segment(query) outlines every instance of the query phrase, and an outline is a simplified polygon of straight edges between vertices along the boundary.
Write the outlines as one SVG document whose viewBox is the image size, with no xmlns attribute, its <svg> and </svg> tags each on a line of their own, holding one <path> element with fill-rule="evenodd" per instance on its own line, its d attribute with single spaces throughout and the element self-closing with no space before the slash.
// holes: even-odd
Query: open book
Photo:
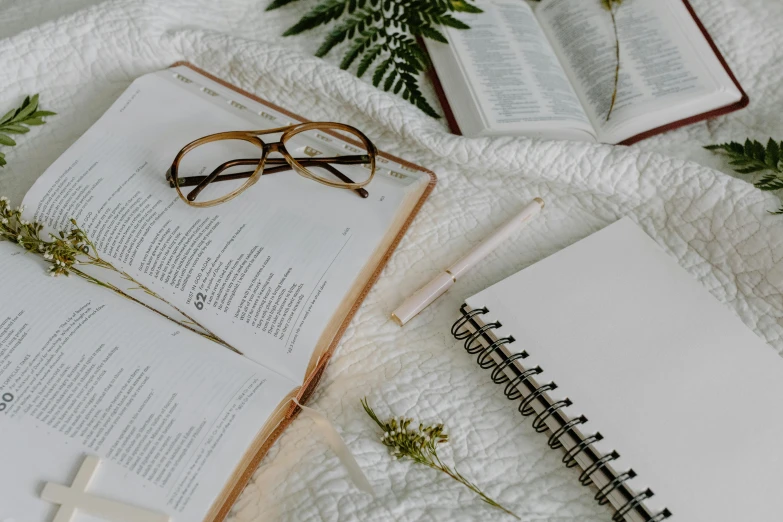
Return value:
<svg viewBox="0 0 783 522">
<path fill-rule="evenodd" d="M 182 65 L 138 78 L 114 105 L 42 175 L 25 198 L 24 218 L 39 221 L 52 231 L 69 229 L 71 217 L 90 235 L 102 257 L 125 271 L 239 351 L 241 355 L 111 291 L 76 277 L 47 278 L 45 261 L 9 242 L 0 243 L 3 297 L 0 301 L 0 446 L 6 448 L 0 473 L 0 521 L 39 522 L 50 521 L 57 507 L 38 498 L 44 481 L 70 484 L 86 453 L 105 459 L 89 492 L 170 515 L 175 522 L 221 521 L 264 454 L 292 417 L 291 396 L 305 400 L 314 388 L 339 337 L 436 181 L 432 173 L 382 153 L 366 200 L 351 191 L 327 187 L 290 172 L 266 176 L 236 199 L 213 208 L 193 208 L 181 201 L 164 177 L 177 151 L 189 141 L 218 131 L 274 128 L 302 119 L 242 92 L 190 66 Z M 324 135 L 312 146 L 322 152 L 352 146 L 337 135 Z M 161 302 L 147 298 L 144 303 L 157 308 Z"/>
<path fill-rule="evenodd" d="M 630 144 L 664 131 L 743 108 L 750 102 L 687 0 L 628 0 L 615 11 L 621 52 L 620 79 L 615 106 L 609 118 L 617 63 L 615 34 L 610 14 L 599 0 L 544 0 L 534 5 L 523 0 L 490 0 L 479 5 L 485 12 L 465 19 L 471 30 L 444 29 L 449 45 L 430 41 L 426 43 L 435 71 L 435 83 L 453 132 L 471 137 L 510 135 Z"/>
</svg>

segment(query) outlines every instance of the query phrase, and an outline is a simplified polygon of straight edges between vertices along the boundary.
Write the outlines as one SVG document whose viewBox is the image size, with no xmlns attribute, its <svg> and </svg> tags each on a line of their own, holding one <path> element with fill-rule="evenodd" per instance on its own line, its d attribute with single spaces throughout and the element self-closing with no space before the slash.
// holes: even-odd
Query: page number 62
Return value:
<svg viewBox="0 0 783 522">
<path fill-rule="evenodd" d="M 202 310 L 204 307 L 207 295 L 199 292 L 198 294 L 197 292 L 196 298 L 194 303 L 195 307 L 199 310 Z"/>
</svg>

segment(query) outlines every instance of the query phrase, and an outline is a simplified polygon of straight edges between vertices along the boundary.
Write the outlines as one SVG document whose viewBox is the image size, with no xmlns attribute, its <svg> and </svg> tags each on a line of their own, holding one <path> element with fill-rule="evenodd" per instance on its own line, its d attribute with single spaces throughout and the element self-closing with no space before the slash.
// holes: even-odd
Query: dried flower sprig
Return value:
<svg viewBox="0 0 783 522">
<path fill-rule="evenodd" d="M 614 86 L 609 110 L 606 117 L 606 121 L 608 122 L 613 112 L 616 102 L 618 94 L 621 62 L 620 51 L 620 43 L 616 18 L 616 11 L 621 5 L 623 0 L 601 0 L 602 5 L 609 11 L 613 25 L 615 42 L 616 66 L 614 76 Z"/>
<path fill-rule="evenodd" d="M 23 206 L 12 208 L 7 197 L 0 197 L 0 237 L 18 244 L 28 252 L 39 255 L 51 263 L 47 269 L 50 276 L 65 276 L 76 275 L 92 283 L 109 289 L 177 323 L 186 328 L 236 351 L 236 350 L 205 327 L 124 271 L 117 268 L 111 263 L 100 256 L 96 247 L 84 231 L 80 228 L 75 220 L 71 219 L 72 228 L 69 232 L 60 231 L 57 235 L 51 234 L 49 241 L 41 236 L 44 227 L 41 223 L 27 221 L 22 218 Z M 187 323 L 175 319 L 131 296 L 124 290 L 109 282 L 101 280 L 83 271 L 81 267 L 92 266 L 113 272 L 134 286 L 126 290 L 139 290 L 171 307 L 187 319 Z"/>
<path fill-rule="evenodd" d="M 444 431 L 444 425 L 441 423 L 427 427 L 420 423 L 417 429 L 411 429 L 412 419 L 404 418 L 393 418 L 385 422 L 381 421 L 368 403 L 365 397 L 361 402 L 365 411 L 383 431 L 381 441 L 390 451 L 392 456 L 398 459 L 409 458 L 416 462 L 444 473 L 453 479 L 462 484 L 478 495 L 484 502 L 518 519 L 518 516 L 486 495 L 475 485 L 458 472 L 456 468 L 452 468 L 443 463 L 437 453 L 437 446 L 448 442 L 448 436 Z"/>
</svg>

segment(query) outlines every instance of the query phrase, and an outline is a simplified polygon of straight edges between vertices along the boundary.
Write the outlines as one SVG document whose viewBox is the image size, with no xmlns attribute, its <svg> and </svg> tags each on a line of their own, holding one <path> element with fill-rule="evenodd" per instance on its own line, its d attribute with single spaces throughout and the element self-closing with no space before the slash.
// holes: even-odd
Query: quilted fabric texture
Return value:
<svg viewBox="0 0 783 522">
<path fill-rule="evenodd" d="M 7 151 L 9 165 L 0 172 L 0 193 L 19 201 L 38 175 L 97 119 L 135 77 L 185 59 L 241 87 L 310 118 L 351 122 L 364 130 L 382 149 L 433 169 L 441 181 L 347 331 L 310 405 L 332 419 L 378 492 L 375 499 L 357 491 L 307 418 L 295 421 L 269 453 L 231 514 L 232 522 L 267 520 L 385 521 L 500 520 L 505 518 L 446 477 L 390 459 L 358 401 L 366 395 L 381 415 L 404 415 L 427 421 L 445 421 L 453 439 L 446 457 L 459 463 L 459 470 L 527 521 L 607 521 L 611 511 L 598 506 L 545 443 L 447 332 L 464 298 L 627 214 L 776 351 L 783 349 L 783 218 L 767 214 L 779 201 L 730 176 L 722 162 L 700 148 L 705 144 L 729 139 L 783 137 L 779 89 L 783 56 L 783 4 L 777 0 L 693 0 L 694 5 L 752 99 L 749 110 L 653 138 L 631 148 L 510 138 L 466 139 L 448 134 L 443 123 L 429 118 L 402 100 L 379 91 L 334 66 L 339 56 L 323 61 L 312 57 L 318 37 L 280 40 L 279 34 L 296 20 L 300 7 L 265 14 L 261 0 L 109 0 L 0 0 L 0 108 L 15 105 L 25 93 L 41 92 L 42 106 L 60 113 Z M 402 330 L 390 321 L 389 314 L 402 300 L 537 195 L 547 200 L 546 212 Z M 578 397 L 570 413 L 579 414 Z"/>
</svg>

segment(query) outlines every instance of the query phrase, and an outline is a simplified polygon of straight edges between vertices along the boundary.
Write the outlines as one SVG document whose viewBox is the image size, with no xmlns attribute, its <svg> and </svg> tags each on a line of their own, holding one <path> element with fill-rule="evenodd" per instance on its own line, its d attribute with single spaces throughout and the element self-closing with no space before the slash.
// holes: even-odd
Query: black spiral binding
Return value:
<svg viewBox="0 0 783 522">
<path fill-rule="evenodd" d="M 565 453 L 562 462 L 569 468 L 578 465 L 577 457 L 581 455 L 590 461 L 579 476 L 580 483 L 586 487 L 594 484 L 593 477 L 601 473 L 606 484 L 597 491 L 595 499 L 601 506 L 609 503 L 609 496 L 615 493 L 622 496 L 624 503 L 617 509 L 612 518 L 612 522 L 622 522 L 633 512 L 641 516 L 645 522 L 660 522 L 672 516 L 668 509 L 652 515 L 643 502 L 654 495 L 650 488 L 638 494 L 626 483 L 637 476 L 632 469 L 619 473 L 613 470 L 610 464 L 621 456 L 615 451 L 602 455 L 592 445 L 604 438 L 599 432 L 585 437 L 577 429 L 589 421 L 585 416 L 570 418 L 563 410 L 573 404 L 568 398 L 556 401 L 551 400 L 547 393 L 558 388 L 556 383 L 539 384 L 533 379 L 545 371 L 540 367 L 524 368 L 520 362 L 529 356 L 523 351 L 508 355 L 502 348 L 516 342 L 513 336 L 495 338 L 490 332 L 501 327 L 501 322 L 483 323 L 478 317 L 490 313 L 487 308 L 471 309 L 465 304 L 461 309 L 462 317 L 453 324 L 451 332 L 456 339 L 464 341 L 465 350 L 472 355 L 476 355 L 479 366 L 484 369 L 492 368 L 491 377 L 496 384 L 505 384 L 504 393 L 510 400 L 522 399 L 517 410 L 524 416 L 536 414 L 535 403 L 543 408 L 533 419 L 533 428 L 540 433 L 551 431 L 547 444 L 553 449 L 564 447 L 562 438 L 568 436 L 573 444 Z M 547 424 L 548 419 L 554 419 L 560 426 L 553 431 Z M 506 370 L 513 372 L 514 378 L 507 375 Z"/>
</svg>

